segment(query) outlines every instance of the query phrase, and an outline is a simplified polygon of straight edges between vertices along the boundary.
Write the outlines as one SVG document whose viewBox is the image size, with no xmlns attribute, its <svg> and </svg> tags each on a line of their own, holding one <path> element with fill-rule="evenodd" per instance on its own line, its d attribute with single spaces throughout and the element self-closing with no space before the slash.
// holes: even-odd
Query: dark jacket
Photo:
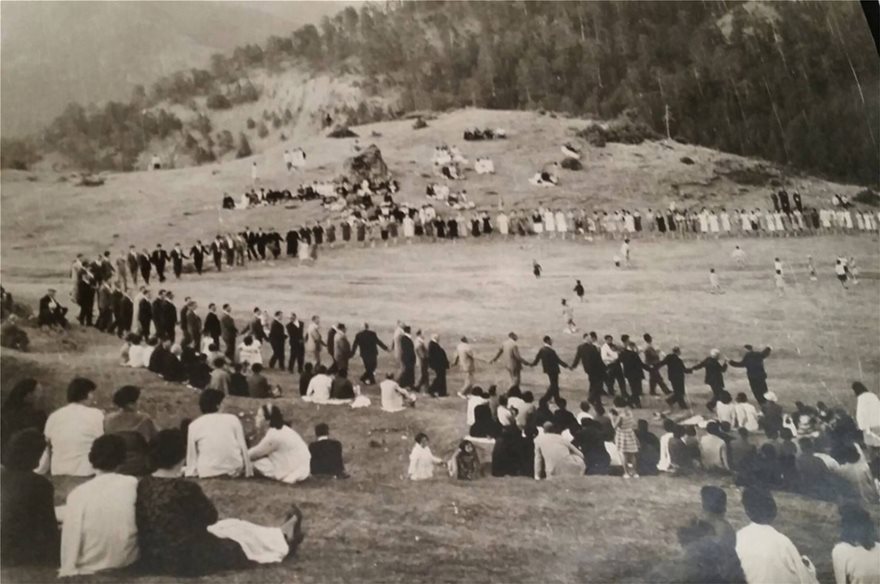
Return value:
<svg viewBox="0 0 880 584">
<path fill-rule="evenodd" d="M 594 344 L 585 342 L 578 346 L 575 358 L 571 368 L 575 368 L 578 364 L 582 365 L 583 369 L 590 379 L 599 380 L 604 379 L 606 369 L 602 361 L 600 351 Z"/>
<path fill-rule="evenodd" d="M 619 353 L 619 359 L 623 367 L 623 371 L 624 375 L 627 379 L 638 380 L 644 379 L 644 370 L 646 367 L 638 353 L 629 349 L 625 349 Z"/>
<path fill-rule="evenodd" d="M 273 320 L 270 326 L 270 330 L 268 338 L 270 344 L 274 346 L 279 345 L 283 346 L 286 337 L 285 328 L 283 324 L 279 321 L 274 319 Z"/>
<path fill-rule="evenodd" d="M 432 340 L 428 346 L 428 363 L 431 370 L 438 371 L 446 371 L 449 367 L 449 361 L 446 351 L 436 342 Z"/>
<path fill-rule="evenodd" d="M 219 338 L 221 334 L 221 328 L 220 321 L 217 315 L 212 312 L 208 312 L 204 320 L 203 330 L 206 335 L 215 338 Z"/>
<path fill-rule="evenodd" d="M 767 376 L 764 367 L 764 359 L 770 355 L 771 351 L 771 347 L 767 347 L 761 352 L 751 350 L 746 352 L 741 361 L 730 361 L 729 363 L 732 367 L 745 368 L 749 379 L 758 380 L 766 379 Z"/>
<path fill-rule="evenodd" d="M 378 349 L 380 346 L 383 350 L 388 351 L 388 347 L 380 340 L 374 331 L 366 329 L 360 331 L 355 335 L 354 342 L 352 346 L 352 357 L 359 349 L 362 357 L 376 357 L 378 354 Z"/>
<path fill-rule="evenodd" d="M 309 449 L 311 456 L 310 466 L 312 475 L 338 476 L 343 476 L 345 472 L 344 464 L 342 454 L 342 446 L 339 441 L 327 438 L 328 439 L 317 440 L 309 445 Z"/>
<path fill-rule="evenodd" d="M 667 375 L 670 381 L 684 383 L 686 371 L 687 368 L 679 356 L 674 353 L 670 353 L 656 365 L 656 369 L 659 369 L 665 366 L 667 367 Z"/>
<path fill-rule="evenodd" d="M 708 357 L 689 370 L 690 372 L 701 369 L 705 369 L 705 383 L 711 387 L 724 387 L 724 373 L 727 369 L 727 363 L 722 364 L 716 359 L 712 357 Z"/>
<path fill-rule="evenodd" d="M 560 374 L 560 366 L 567 367 L 567 365 L 561 360 L 556 352 L 552 347 L 545 345 L 540 349 L 531 365 L 535 366 L 540 360 L 544 373 L 549 374 Z"/>
<path fill-rule="evenodd" d="M 400 348 L 401 361 L 404 367 L 409 368 L 414 368 L 416 363 L 416 357 L 414 344 L 411 338 L 406 335 L 402 335 L 399 340 Z"/>
<path fill-rule="evenodd" d="M 297 347 L 303 344 L 303 323 L 299 321 L 294 322 L 288 322 L 285 327 L 287 333 L 289 345 L 292 347 Z"/>
</svg>

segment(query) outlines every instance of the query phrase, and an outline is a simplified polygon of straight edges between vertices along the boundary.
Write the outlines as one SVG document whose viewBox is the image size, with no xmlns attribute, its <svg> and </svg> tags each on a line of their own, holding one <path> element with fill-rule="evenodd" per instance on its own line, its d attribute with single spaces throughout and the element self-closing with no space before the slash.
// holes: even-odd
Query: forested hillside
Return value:
<svg viewBox="0 0 880 584">
<path fill-rule="evenodd" d="M 285 36 L 238 48 L 230 56 L 215 55 L 207 69 L 182 72 L 160 80 L 125 104 L 111 104 L 90 111 L 72 106 L 52 124 L 40 148 L 64 144 L 68 155 L 98 168 L 129 168 L 150 140 L 188 132 L 167 104 L 186 104 L 209 119 L 212 112 L 261 99 L 261 87 L 251 81 L 254 74 L 279 75 L 291 68 L 361 76 L 360 88 L 366 99 L 393 90 L 400 96 L 396 107 L 345 111 L 350 122 L 362 122 L 415 110 L 443 110 L 467 105 L 500 109 L 543 109 L 605 120 L 628 111 L 659 132 L 677 139 L 740 154 L 761 157 L 813 173 L 864 184 L 878 183 L 878 142 L 880 131 L 880 68 L 870 34 L 858 3 L 803 2 L 791 3 L 679 2 L 456 2 L 369 3 L 358 10 L 349 7 L 317 26 L 307 25 Z M 220 146 L 208 129 L 208 141 L 193 140 L 204 154 L 197 162 L 215 159 Z M 287 123 L 282 111 L 269 116 L 276 128 Z"/>
</svg>

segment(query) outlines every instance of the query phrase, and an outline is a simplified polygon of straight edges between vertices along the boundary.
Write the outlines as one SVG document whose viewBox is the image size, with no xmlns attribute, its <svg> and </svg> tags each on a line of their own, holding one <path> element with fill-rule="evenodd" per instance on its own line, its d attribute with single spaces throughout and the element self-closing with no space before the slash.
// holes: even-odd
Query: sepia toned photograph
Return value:
<svg viewBox="0 0 880 584">
<path fill-rule="evenodd" d="M 5 583 L 588 584 L 880 584 L 880 4 L 875 0 L 536 1 L 522 0 L 183 1 L 0 0 L 0 581 Z"/>
</svg>

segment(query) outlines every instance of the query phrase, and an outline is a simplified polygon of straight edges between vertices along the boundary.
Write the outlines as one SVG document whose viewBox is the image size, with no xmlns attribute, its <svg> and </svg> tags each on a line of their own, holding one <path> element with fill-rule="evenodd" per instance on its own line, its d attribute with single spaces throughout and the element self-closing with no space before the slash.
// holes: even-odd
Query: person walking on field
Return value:
<svg viewBox="0 0 880 584">
<path fill-rule="evenodd" d="M 507 339 L 504 341 L 494 357 L 489 362 L 493 363 L 502 357 L 505 369 L 508 373 L 510 382 L 508 389 L 515 387 L 519 387 L 521 383 L 521 374 L 523 362 L 517 343 L 518 337 L 514 332 L 510 332 Z"/>
<path fill-rule="evenodd" d="M 664 394 L 669 395 L 670 391 L 662 377 L 656 369 L 656 365 L 660 362 L 661 358 L 660 352 L 653 346 L 653 339 L 650 334 L 646 333 L 642 336 L 646 343 L 643 353 L 645 363 L 649 369 L 649 394 L 653 396 L 657 395 L 656 390 L 658 386 Z"/>
<path fill-rule="evenodd" d="M 685 377 L 687 369 L 680 356 L 680 347 L 674 347 L 671 353 L 666 355 L 653 369 L 657 370 L 667 366 L 667 375 L 672 387 L 672 395 L 666 400 L 670 407 L 678 404 L 681 409 L 687 409 L 688 406 L 685 400 Z"/>
<path fill-rule="evenodd" d="M 353 358 L 359 349 L 365 371 L 360 378 L 362 382 L 367 383 L 372 385 L 376 383 L 374 375 L 377 367 L 378 348 L 381 348 L 387 352 L 389 349 L 378 337 L 375 332 L 370 329 L 369 324 L 365 322 L 362 330 L 356 334 L 353 342 L 351 355 Z"/>
<path fill-rule="evenodd" d="M 552 345 L 552 338 L 546 335 L 543 339 L 544 346 L 540 349 L 535 358 L 529 365 L 535 367 L 540 361 L 544 373 L 548 376 L 549 384 L 545 397 L 557 399 L 560 397 L 559 392 L 559 376 L 562 368 L 570 368 L 567 364 L 561 360 Z"/>
<path fill-rule="evenodd" d="M 768 391 L 766 380 L 767 376 L 763 361 L 770 355 L 772 348 L 768 346 L 761 351 L 755 351 L 752 345 L 746 344 L 744 348 L 746 352 L 740 361 L 729 361 L 729 366 L 740 368 L 745 368 L 750 387 L 755 398 L 759 404 L 763 404 L 767 401 L 765 395 Z"/>
<path fill-rule="evenodd" d="M 459 396 L 463 397 L 469 394 L 474 384 L 475 362 L 475 356 L 466 336 L 462 336 L 460 342 L 456 348 L 456 355 L 450 367 L 459 366 L 464 378 L 462 388 L 459 392 Z"/>
<path fill-rule="evenodd" d="M 575 357 L 570 369 L 573 369 L 579 364 L 581 364 L 585 373 L 587 374 L 589 382 L 588 401 L 594 405 L 601 405 L 601 399 L 606 370 L 599 348 L 596 346 L 597 336 L 595 332 L 591 332 L 583 336 L 584 342 L 578 346 Z"/>
<path fill-rule="evenodd" d="M 566 298 L 561 300 L 563 318 L 565 326 L 563 332 L 573 334 L 577 332 L 577 327 L 574 321 L 574 309 L 568 304 Z"/>
<path fill-rule="evenodd" d="M 585 290 L 582 284 L 581 280 L 578 279 L 575 286 L 573 290 L 577 296 L 579 300 L 579 302 L 584 303 L 584 298 Z"/>
</svg>

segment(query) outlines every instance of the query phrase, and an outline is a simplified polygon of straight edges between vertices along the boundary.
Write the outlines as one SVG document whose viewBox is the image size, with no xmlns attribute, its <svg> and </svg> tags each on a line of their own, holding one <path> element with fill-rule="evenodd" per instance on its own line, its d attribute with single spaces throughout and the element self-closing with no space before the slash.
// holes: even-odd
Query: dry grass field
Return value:
<svg viewBox="0 0 880 584">
<path fill-rule="evenodd" d="M 880 303 L 880 255 L 876 236 L 828 236 L 780 239 L 637 240 L 631 269 L 616 269 L 611 261 L 620 243 L 521 239 L 343 248 L 325 251 L 312 267 L 285 260 L 165 283 L 178 299 L 191 295 L 200 304 L 229 302 L 241 323 L 255 307 L 321 315 L 323 324 L 346 322 L 351 336 L 367 320 L 388 341 L 396 319 L 439 335 L 450 354 L 460 335 L 468 335 L 481 359 L 488 360 L 508 330 L 517 331 L 525 357 L 533 357 L 544 334 L 551 334 L 563 360 L 571 360 L 579 336 L 564 334 L 560 304 L 580 277 L 587 289 L 586 303 L 575 305 L 575 320 L 582 331 L 640 336 L 648 330 L 664 350 L 680 344 L 686 362 L 694 363 L 714 347 L 737 359 L 744 343 L 774 347 L 768 363 L 769 383 L 786 407 L 800 400 L 854 407 L 849 384 L 859 378 L 875 391 L 880 383 Z M 305 511 L 307 538 L 297 559 L 279 565 L 217 576 L 213 582 L 566 582 L 657 581 L 657 566 L 679 553 L 674 531 L 699 509 L 699 487 L 706 482 L 726 486 L 735 528 L 746 523 L 733 482 L 728 477 L 648 478 L 627 482 L 615 477 L 580 477 L 539 483 L 529 479 L 485 479 L 465 484 L 439 476 L 429 483 L 411 483 L 402 479 L 415 432 L 428 432 L 435 454 L 448 457 L 465 431 L 464 401 L 421 399 L 415 408 L 395 415 L 380 412 L 375 387 L 367 390 L 375 406 L 364 410 L 305 404 L 295 398 L 296 376 L 272 373 L 287 395 L 277 401 L 294 426 L 309 441 L 315 423 L 325 420 L 344 445 L 350 480 L 310 481 L 293 487 L 262 481 L 207 480 L 201 483 L 223 516 L 271 523 L 295 501 Z M 320 214 L 316 204 L 218 214 L 220 192 L 238 192 L 249 175 L 246 160 L 214 167 L 110 176 L 105 186 L 84 190 L 47 175 L 4 174 L 2 185 L 2 282 L 19 300 L 34 304 L 48 285 L 67 294 L 66 268 L 74 253 L 208 238 L 217 229 L 296 224 Z M 671 197 L 671 183 L 706 180 L 720 154 L 704 150 L 695 166 L 672 168 L 678 157 L 701 149 L 676 145 L 673 154 L 660 145 L 616 146 L 588 154 L 595 165 L 554 193 L 532 191 L 522 185 L 536 164 L 555 159 L 570 122 L 517 113 L 465 111 L 432 123 L 415 142 L 407 121 L 374 127 L 390 167 L 405 177 L 403 200 L 420 201 L 432 145 L 459 141 L 460 129 L 473 124 L 512 127 L 510 141 L 466 146 L 466 154 L 492 153 L 500 177 L 470 179 L 463 184 L 481 205 L 495 204 L 499 192 L 511 206 L 559 198 L 558 204 L 664 206 Z M 0 380 L 4 389 L 23 376 L 39 377 L 57 406 L 72 375 L 88 375 L 98 383 L 100 406 L 109 409 L 112 390 L 127 382 L 144 388 L 141 407 L 165 427 L 197 414 L 196 395 L 182 386 L 165 383 L 146 372 L 120 368 L 116 338 L 77 328 L 63 337 L 30 329 L 32 352 L 0 352 Z M 778 525 L 817 565 L 823 582 L 831 582 L 830 550 L 837 537 L 835 507 L 782 492 Z M 736 206 L 755 206 L 767 192 L 741 189 L 724 179 L 692 191 L 710 203 L 739 197 Z M 311 170 L 308 177 L 338 173 L 340 143 L 315 138 L 308 154 L 327 170 Z M 855 256 L 862 270 L 861 283 L 845 292 L 833 277 L 833 262 L 838 255 Z M 573 409 L 586 395 L 583 372 L 564 372 L 560 384 Z M 1 570 L 4 582 L 52 582 L 51 570 Z M 777 255 L 786 263 L 789 287 L 783 299 L 773 289 L 772 262 Z M 87 581 L 173 582 L 138 573 L 96 575 Z M 477 379 L 483 387 L 504 379 L 502 368 L 479 361 Z M 698 412 L 709 394 L 697 373 L 688 379 L 688 392 Z M 225 407 L 244 413 L 247 426 L 258 404 L 245 398 L 229 398 Z M 526 388 L 542 393 L 546 379 L 534 368 L 523 377 Z M 744 373 L 735 369 L 726 376 L 731 391 L 748 391 Z M 716 268 L 726 293 L 716 296 L 708 292 L 708 269 Z M 736 268 L 729 255 L 738 242 L 749 254 L 745 266 Z M 820 281 L 810 282 L 803 267 L 807 254 L 814 256 Z M 54 479 L 59 504 L 77 481 Z M 637 416 L 648 420 L 661 404 L 647 398 Z M 818 198 L 827 189 L 854 190 L 805 179 Z M 542 279 L 531 276 L 533 258 L 545 267 Z M 453 371 L 449 389 L 457 388 L 461 377 Z M 379 369 L 392 367 L 384 355 Z M 371 127 L 356 130 L 368 137 Z"/>
</svg>

